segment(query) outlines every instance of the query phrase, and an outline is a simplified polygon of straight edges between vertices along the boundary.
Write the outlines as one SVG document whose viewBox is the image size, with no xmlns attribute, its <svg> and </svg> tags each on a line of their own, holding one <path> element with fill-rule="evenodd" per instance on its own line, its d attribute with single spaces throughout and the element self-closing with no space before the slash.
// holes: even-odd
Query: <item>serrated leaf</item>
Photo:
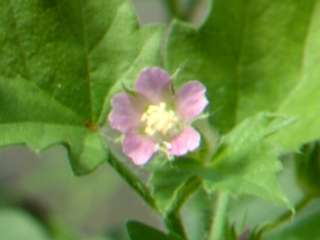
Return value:
<svg viewBox="0 0 320 240">
<path fill-rule="evenodd" d="M 226 132 L 242 120 L 261 111 L 269 111 L 291 116 L 297 118 L 297 122 L 287 129 L 274 136 L 274 141 L 282 144 L 285 150 L 293 150 L 303 143 L 318 138 L 320 134 L 320 126 L 319 122 L 320 114 L 319 100 L 320 94 L 320 70 L 318 66 L 320 61 L 320 5 L 320 0 L 287 0 L 279 1 L 259 0 L 255 1 L 235 0 L 228 1 L 220 0 L 212 0 L 209 14 L 201 28 L 196 29 L 189 24 L 177 21 L 173 23 L 166 50 L 166 66 L 172 73 L 181 66 L 181 73 L 178 81 L 185 79 L 198 79 L 204 82 L 208 89 L 209 98 L 211 102 L 209 110 L 213 113 L 212 122 L 221 132 Z"/>
<path fill-rule="evenodd" d="M 16 0 L 5 0 L 0 2 L 0 126 L 0 146 L 24 143 L 36 150 L 40 150 L 53 144 L 62 143 L 68 147 L 75 173 L 84 173 L 94 169 L 97 165 L 106 160 L 107 151 L 99 130 L 104 123 L 108 107 L 110 95 L 120 87 L 122 82 L 129 83 L 135 79 L 137 74 L 143 67 L 159 64 L 159 54 L 161 30 L 160 26 L 152 26 L 140 27 L 128 1 L 124 0 L 96 0 L 92 1 L 74 0 L 59 0 L 55 1 L 35 0 L 26 1 Z"/>
<path fill-rule="evenodd" d="M 207 165 L 203 165 L 198 161 L 184 158 L 178 159 L 172 163 L 168 163 L 165 167 L 154 172 L 151 178 L 150 185 L 156 198 L 160 202 L 160 206 L 168 206 L 175 192 L 188 178 L 196 176 L 201 178 L 207 191 L 212 192 L 218 190 L 229 191 L 235 194 L 250 194 L 284 205 L 289 208 L 291 208 L 290 204 L 279 189 L 277 181 L 277 172 L 281 169 L 281 165 L 278 159 L 278 150 L 276 146 L 269 142 L 269 137 L 292 123 L 292 119 L 288 119 L 277 115 L 267 113 L 263 113 L 245 120 L 223 138 L 220 149 L 213 159 L 211 164 Z"/>
<path fill-rule="evenodd" d="M 218 176 L 217 179 L 210 179 L 205 182 L 206 188 L 211 191 L 219 189 L 223 190 L 227 189 L 232 192 L 238 194 L 249 194 L 254 195 L 291 207 L 287 200 L 282 194 L 279 188 L 276 174 L 281 168 L 281 164 L 278 159 L 279 149 L 269 141 L 269 137 L 291 124 L 293 119 L 289 119 L 272 114 L 267 113 L 263 113 L 245 120 L 234 129 L 230 133 L 226 135 L 222 141 L 221 150 L 213 160 L 213 168 Z"/>
<path fill-rule="evenodd" d="M 165 234 L 151 227 L 146 225 L 139 222 L 133 221 L 131 221 L 127 223 L 127 229 L 131 240 L 151 240 L 149 239 L 156 240 L 172 240 L 174 239 L 170 238 Z"/>
</svg>

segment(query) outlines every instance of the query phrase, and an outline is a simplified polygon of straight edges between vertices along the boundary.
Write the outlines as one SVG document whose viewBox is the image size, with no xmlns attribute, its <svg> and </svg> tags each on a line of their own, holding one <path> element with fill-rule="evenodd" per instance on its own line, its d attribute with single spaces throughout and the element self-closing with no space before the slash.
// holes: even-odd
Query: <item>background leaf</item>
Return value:
<svg viewBox="0 0 320 240">
<path fill-rule="evenodd" d="M 34 240 L 48 240 L 50 239 L 45 229 L 41 227 L 39 223 L 29 215 L 21 210 L 9 209 L 0 209 L 0 233 L 2 239 L 11 240 L 31 239 Z"/>
<path fill-rule="evenodd" d="M 316 201 L 306 209 L 301 215 L 296 217 L 295 219 L 276 230 L 266 235 L 263 239 L 266 240 L 306 240 L 304 239 L 313 240 L 318 240 L 320 235 L 319 226 L 320 213 L 319 206 L 319 201 Z"/>
<path fill-rule="evenodd" d="M 55 1 L 37 0 L 24 1 L 18 0 L 5 0 L 0 3 L 0 109 L 1 146 L 20 143 L 24 143 L 36 150 L 40 150 L 53 144 L 62 143 L 68 147 L 72 161 L 72 165 L 76 173 L 84 173 L 94 168 L 100 163 L 106 160 L 107 152 L 99 130 L 104 123 L 111 93 L 119 89 L 120 83 L 133 81 L 142 67 L 159 64 L 159 54 L 161 30 L 160 26 L 149 26 L 140 28 L 130 5 L 127 0 L 93 1 L 71 0 L 59 0 Z"/>
<path fill-rule="evenodd" d="M 211 4 L 211 9 L 203 25 L 196 30 L 189 24 L 177 21 L 172 24 L 166 51 L 166 66 L 172 73 L 181 66 L 181 73 L 178 79 L 178 83 L 188 79 L 198 79 L 204 82 L 208 89 L 209 98 L 211 102 L 209 110 L 213 113 L 212 122 L 221 132 L 226 132 L 242 120 L 260 111 L 269 111 L 287 115 L 297 118 L 296 124 L 274 136 L 274 141 L 281 144 L 286 151 L 295 150 L 303 143 L 318 138 L 320 134 L 320 126 L 318 122 L 320 115 L 320 108 L 318 103 L 320 84 L 319 56 L 320 44 L 319 26 L 320 22 L 320 0 L 309 0 L 305 1 L 295 0 L 274 1 L 262 0 L 255 1 L 231 0 L 227 2 L 222 0 L 213 0 Z"/>
</svg>

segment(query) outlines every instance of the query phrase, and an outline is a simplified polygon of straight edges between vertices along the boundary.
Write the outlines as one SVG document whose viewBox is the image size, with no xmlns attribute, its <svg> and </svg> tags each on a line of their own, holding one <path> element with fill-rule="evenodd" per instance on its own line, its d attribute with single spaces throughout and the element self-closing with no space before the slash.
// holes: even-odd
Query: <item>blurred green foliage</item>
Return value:
<svg viewBox="0 0 320 240">
<path fill-rule="evenodd" d="M 49 240 L 50 238 L 48 234 L 44 228 L 40 224 L 37 220 L 33 219 L 30 215 L 26 213 L 21 210 L 8 208 L 0 208 L 0 229 L 1 239 L 12 240 L 20 240 L 24 239 L 37 240 Z"/>
<path fill-rule="evenodd" d="M 214 193 L 218 190 L 228 190 L 233 193 L 224 240 L 235 240 L 237 235 L 255 232 L 256 227 L 274 221 L 285 210 L 268 202 L 254 198 L 249 194 L 290 205 L 280 192 L 280 188 L 291 202 L 297 202 L 305 193 L 318 197 L 319 187 L 319 143 L 311 143 L 304 146 L 299 153 L 278 159 L 280 153 L 297 150 L 300 145 L 319 137 L 319 55 L 319 26 L 320 0 L 253 1 L 235 0 L 212 0 L 208 17 L 197 30 L 193 25 L 179 20 L 195 21 L 200 1 L 147 1 L 137 0 L 138 12 L 143 13 L 143 20 L 155 17 L 154 9 L 143 9 L 154 4 L 159 18 L 164 22 L 177 18 L 171 26 L 165 48 L 165 67 L 173 73 L 179 70 L 175 84 L 191 79 L 199 79 L 207 85 L 210 103 L 211 122 L 223 136 L 215 149 L 218 153 L 212 158 L 212 151 L 204 151 L 208 156 L 194 154 L 196 161 L 185 158 L 177 161 L 150 167 L 154 172 L 148 183 L 161 211 L 165 213 L 175 205 L 180 206 L 194 189 L 186 184 L 193 177 L 201 178 L 205 186 L 195 193 L 182 209 L 182 219 L 191 240 L 206 239 L 211 225 L 215 196 L 204 192 Z M 56 1 L 5 1 L 0 4 L 0 53 L 1 145 L 25 142 L 36 151 L 61 142 L 68 146 L 73 168 L 78 173 L 85 173 L 106 160 L 108 152 L 100 132 L 96 131 L 104 122 L 111 94 L 118 90 L 123 82 L 130 84 L 142 67 L 161 64 L 160 52 L 162 26 L 139 26 L 135 14 L 126 0 L 95 1 L 93 5 L 63 0 L 65 9 L 61 9 Z M 75 177 L 67 163 L 67 152 L 58 147 L 39 155 L 38 160 L 30 159 L 23 164 L 13 158 L 25 160 L 26 152 L 16 155 L 9 155 L 0 162 L 0 238 L 6 240 L 30 239 L 35 240 L 128 240 L 127 230 L 131 240 L 168 239 L 158 222 L 143 205 L 127 193 L 120 180 L 110 168 L 105 166 L 84 177 Z M 313 203 L 297 214 L 293 220 L 285 219 L 282 226 L 267 232 L 263 240 L 319 240 L 320 209 L 317 198 Z M 154 224 L 155 228 L 136 222 L 130 222 L 126 228 L 120 224 L 132 216 Z M 276 182 L 282 162 L 285 170 L 280 175 L 280 187 Z M 294 174 L 295 170 L 303 190 L 299 189 Z M 87 86 L 87 78 L 95 79 L 94 84 Z M 267 110 L 279 113 L 274 115 L 260 113 Z M 161 3 L 166 8 L 168 13 L 160 12 Z M 6 165 L 11 165 L 13 172 L 8 174 Z M 84 27 L 77 28 L 80 21 Z M 144 177 L 146 172 L 137 172 Z M 297 161 L 294 169 L 292 161 Z"/>
</svg>

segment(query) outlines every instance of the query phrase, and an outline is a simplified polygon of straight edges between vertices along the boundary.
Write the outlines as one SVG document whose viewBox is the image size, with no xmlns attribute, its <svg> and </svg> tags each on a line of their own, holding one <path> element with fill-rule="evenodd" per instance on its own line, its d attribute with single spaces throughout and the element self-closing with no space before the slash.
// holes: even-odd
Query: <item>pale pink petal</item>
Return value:
<svg viewBox="0 0 320 240">
<path fill-rule="evenodd" d="M 132 131 L 128 133 L 125 136 L 122 147 L 124 154 L 130 158 L 133 162 L 134 164 L 138 165 L 142 165 L 149 161 L 154 153 L 158 150 L 157 149 L 156 145 L 151 139 L 133 132 Z"/>
<path fill-rule="evenodd" d="M 184 155 L 188 152 L 193 151 L 200 146 L 200 135 L 196 130 L 191 127 L 187 127 L 177 136 L 170 142 L 170 146 L 169 153 L 172 155 L 179 156 Z"/>
<path fill-rule="evenodd" d="M 144 70 L 140 73 L 140 75 L 135 84 L 135 90 L 139 93 L 144 96 L 148 99 L 153 102 L 158 102 L 165 98 L 170 92 L 170 77 L 168 73 L 160 68 L 156 67 L 151 67 L 153 68 L 148 68 Z"/>
<path fill-rule="evenodd" d="M 136 127 L 139 123 L 139 121 L 141 114 L 138 107 L 137 106 L 134 102 L 132 97 L 131 97 L 127 94 L 123 92 L 121 92 L 112 97 L 111 104 L 112 109 L 108 117 L 109 122 L 111 127 L 114 129 L 118 130 L 123 133 L 125 133 L 131 129 Z"/>
<path fill-rule="evenodd" d="M 200 115 L 208 104 L 208 101 L 205 95 L 206 91 L 206 89 L 204 85 L 198 81 L 190 81 L 182 86 L 180 90 L 177 92 L 176 101 L 176 105 L 178 114 L 184 119 L 187 120 L 191 120 L 196 117 Z"/>
</svg>

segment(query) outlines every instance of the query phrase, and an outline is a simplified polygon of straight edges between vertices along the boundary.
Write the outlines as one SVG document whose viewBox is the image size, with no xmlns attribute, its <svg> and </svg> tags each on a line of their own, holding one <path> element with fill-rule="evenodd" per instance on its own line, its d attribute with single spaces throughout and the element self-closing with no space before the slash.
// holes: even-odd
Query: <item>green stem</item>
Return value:
<svg viewBox="0 0 320 240">
<path fill-rule="evenodd" d="M 262 235 L 274 229 L 290 220 L 292 217 L 292 211 L 289 210 L 280 215 L 280 216 L 270 223 L 263 226 L 256 234 L 255 240 L 256 239 L 261 239 Z M 306 207 L 310 202 L 313 198 L 313 196 L 309 195 L 305 195 L 295 206 L 294 208 L 296 213 L 298 213 Z"/>
<path fill-rule="evenodd" d="M 144 183 L 139 177 L 132 173 L 130 169 L 124 164 L 120 161 L 117 160 L 114 156 L 110 155 L 108 161 L 109 163 L 118 173 L 127 183 L 130 186 L 134 189 L 137 193 L 151 208 L 157 212 L 159 212 L 159 210 L 156 204 L 154 199 L 149 190 Z"/>
<path fill-rule="evenodd" d="M 166 227 L 169 233 L 170 237 L 171 237 L 174 239 L 178 238 L 176 239 L 186 240 L 187 238 L 186 233 L 184 229 L 182 221 L 180 217 L 179 213 L 174 212 L 167 215 L 165 216 L 164 221 Z"/>
<path fill-rule="evenodd" d="M 180 216 L 180 210 L 184 203 L 185 203 L 192 193 L 196 191 L 201 184 L 201 180 L 197 177 L 191 177 L 191 178 L 187 180 L 184 184 L 179 187 L 175 193 L 172 199 L 173 199 L 165 213 L 165 224 L 171 236 L 174 237 L 178 236 L 183 239 L 187 239 L 187 238 Z"/>
<path fill-rule="evenodd" d="M 181 207 L 192 193 L 199 187 L 201 183 L 200 179 L 195 177 L 191 178 L 187 181 L 176 191 L 172 201 L 169 206 L 167 210 L 163 213 L 159 210 L 154 199 L 146 185 L 141 181 L 139 177 L 132 173 L 130 169 L 126 165 L 119 161 L 112 155 L 108 158 L 109 163 L 118 173 L 140 196 L 151 208 L 161 215 L 164 220 L 166 226 L 169 233 L 172 237 L 177 237 L 184 240 L 187 239 L 180 216 L 179 212 Z"/>
<path fill-rule="evenodd" d="M 209 238 L 207 239 L 212 240 L 219 240 L 223 239 L 224 231 L 226 222 L 227 208 L 228 210 L 229 194 L 226 192 L 221 192 L 218 196 L 217 203 L 215 211 L 215 215 L 213 219 L 212 225 L 210 229 Z"/>
<path fill-rule="evenodd" d="M 189 197 L 194 191 L 198 189 L 198 188 L 201 184 L 201 179 L 197 177 L 191 177 L 182 185 L 176 190 L 173 197 L 171 202 L 166 210 L 167 213 L 175 212 L 179 212 L 184 203 L 186 202 Z"/>
</svg>

